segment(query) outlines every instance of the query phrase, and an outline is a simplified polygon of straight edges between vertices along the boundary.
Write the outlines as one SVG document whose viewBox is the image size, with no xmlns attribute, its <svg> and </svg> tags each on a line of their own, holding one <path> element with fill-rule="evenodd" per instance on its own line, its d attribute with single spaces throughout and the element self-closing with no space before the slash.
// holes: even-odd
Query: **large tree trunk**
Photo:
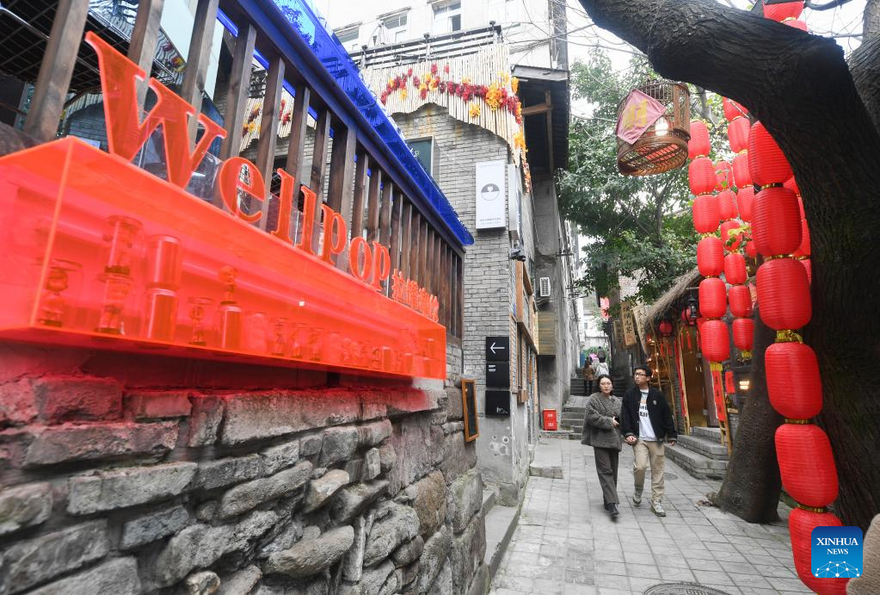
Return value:
<svg viewBox="0 0 880 595">
<path fill-rule="evenodd" d="M 765 381 L 764 350 L 775 341 L 775 332 L 762 323 L 758 317 L 756 324 L 749 395 L 742 408 L 733 450 L 724 482 L 715 500 L 717 506 L 750 522 L 766 523 L 778 520 L 777 512 L 781 483 L 774 443 L 775 430 L 784 420 L 770 405 Z"/>
<path fill-rule="evenodd" d="M 831 40 L 809 34 L 709 0 L 579 0 L 596 24 L 613 32 L 646 53 L 655 69 L 664 77 L 690 82 L 743 103 L 768 129 L 788 157 L 801 188 L 812 239 L 813 269 L 813 318 L 804 336 L 820 358 L 825 404 L 820 421 L 827 430 L 833 447 L 840 481 L 837 509 L 845 523 L 867 528 L 872 516 L 880 509 L 880 465 L 875 464 L 880 435 L 877 424 L 880 401 L 875 370 L 880 352 L 880 344 L 875 303 L 880 291 L 876 247 L 880 240 L 880 188 L 875 177 L 880 156 L 880 138 L 857 92 L 840 47 Z"/>
</svg>

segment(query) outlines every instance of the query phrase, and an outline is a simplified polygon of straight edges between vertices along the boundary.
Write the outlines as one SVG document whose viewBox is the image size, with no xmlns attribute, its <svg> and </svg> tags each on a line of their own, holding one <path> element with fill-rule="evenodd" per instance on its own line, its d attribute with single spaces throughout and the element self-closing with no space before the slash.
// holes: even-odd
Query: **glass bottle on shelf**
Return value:
<svg viewBox="0 0 880 595">
<path fill-rule="evenodd" d="M 38 321 L 42 325 L 54 327 L 62 327 L 65 309 L 67 305 L 63 294 L 69 287 L 72 275 L 79 272 L 82 268 L 80 264 L 72 261 L 61 259 L 52 259 L 49 263 L 41 299 L 40 313 Z"/>
<path fill-rule="evenodd" d="M 241 308 L 235 300 L 234 295 L 238 270 L 227 264 L 219 269 L 219 277 L 224 286 L 224 296 L 218 308 L 218 318 L 219 346 L 225 349 L 236 350 L 241 348 L 243 312 Z"/>
<path fill-rule="evenodd" d="M 173 341 L 176 329 L 178 302 L 177 288 L 179 288 L 182 269 L 181 245 L 178 239 L 169 235 L 154 235 L 148 239 L 147 258 L 145 321 L 144 334 L 147 338 L 168 342 Z"/>
<path fill-rule="evenodd" d="M 192 329 L 191 338 L 189 342 L 192 345 L 203 346 L 207 345 L 205 330 L 203 324 L 206 307 L 213 303 L 212 298 L 202 297 L 192 297 L 187 300 L 190 307 L 189 314 Z"/>
<path fill-rule="evenodd" d="M 143 224 L 132 218 L 119 215 L 115 215 L 107 218 L 110 231 L 104 236 L 106 255 L 104 272 L 98 276 L 98 281 L 104 284 L 104 297 L 96 332 L 119 335 L 125 333 L 124 315 L 128 297 L 132 286 L 131 268 L 136 241 Z"/>
</svg>

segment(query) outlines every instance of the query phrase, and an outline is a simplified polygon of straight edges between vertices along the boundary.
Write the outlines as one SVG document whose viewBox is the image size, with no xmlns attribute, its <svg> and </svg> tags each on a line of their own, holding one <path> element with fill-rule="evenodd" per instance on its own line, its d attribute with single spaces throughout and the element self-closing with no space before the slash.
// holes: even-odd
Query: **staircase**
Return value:
<svg viewBox="0 0 880 595">
<path fill-rule="evenodd" d="M 582 433 L 585 411 L 586 397 L 582 377 L 571 378 L 570 385 L 571 396 L 563 407 L 560 422 L 560 430 L 570 432 L 569 439 L 580 439 Z"/>
<path fill-rule="evenodd" d="M 693 427 L 690 435 L 680 435 L 675 447 L 667 447 L 666 456 L 697 478 L 723 479 L 726 473 L 728 462 L 727 448 L 722 444 L 720 428 Z"/>
</svg>

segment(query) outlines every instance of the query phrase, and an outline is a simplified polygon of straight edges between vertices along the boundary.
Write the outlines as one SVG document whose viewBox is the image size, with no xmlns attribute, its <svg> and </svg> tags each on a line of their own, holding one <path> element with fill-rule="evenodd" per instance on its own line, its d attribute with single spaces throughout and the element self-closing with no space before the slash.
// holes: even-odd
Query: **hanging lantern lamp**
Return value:
<svg viewBox="0 0 880 595">
<path fill-rule="evenodd" d="M 710 319 L 705 321 L 700 329 L 701 343 L 701 350 L 705 358 L 712 362 L 722 362 L 730 358 L 730 338 L 727 325 L 721 320 Z"/>
<path fill-rule="evenodd" d="M 747 116 L 749 112 L 742 104 L 727 98 L 722 98 L 722 106 L 725 117 L 729 122 L 739 117 Z"/>
<path fill-rule="evenodd" d="M 727 309 L 727 298 L 726 285 L 720 278 L 714 277 L 709 277 L 702 280 L 699 285 L 699 296 L 700 314 L 708 318 L 719 318 L 723 317 Z"/>
<path fill-rule="evenodd" d="M 710 139 L 708 129 L 705 123 L 700 120 L 692 120 L 690 124 L 690 139 L 688 142 L 688 159 L 695 159 L 699 157 L 707 157 L 710 151 Z"/>
<path fill-rule="evenodd" d="M 737 117 L 730 122 L 727 132 L 730 146 L 732 151 L 736 154 L 748 149 L 748 141 L 751 125 L 747 117 Z"/>
<path fill-rule="evenodd" d="M 773 184 L 783 184 L 791 175 L 791 168 L 782 151 L 761 122 L 756 122 L 752 127 L 749 139 L 749 166 L 753 183 L 762 187 Z"/>
<path fill-rule="evenodd" d="M 726 251 L 732 252 L 739 249 L 743 241 L 743 232 L 734 233 L 732 236 L 731 231 L 739 229 L 742 227 L 742 222 L 736 219 L 733 219 L 725 222 L 720 227 L 720 235 Z"/>
<path fill-rule="evenodd" d="M 800 17 L 803 11 L 804 7 L 803 1 L 793 1 L 795 2 L 774 3 L 770 4 L 763 2 L 764 17 L 773 21 L 781 22 L 787 19 L 796 19 Z"/>
<path fill-rule="evenodd" d="M 719 277 L 724 270 L 724 248 L 720 239 L 714 236 L 708 236 L 703 238 L 698 242 L 697 249 L 697 259 L 698 269 L 701 275 L 705 277 Z"/>
<path fill-rule="evenodd" d="M 688 177 L 691 193 L 697 196 L 710 193 L 715 189 L 717 182 L 715 167 L 711 160 L 707 157 L 700 157 L 691 161 L 688 167 Z"/>
<path fill-rule="evenodd" d="M 750 318 L 752 315 L 752 303 L 751 294 L 747 286 L 743 285 L 737 285 L 729 288 L 728 295 L 729 306 L 731 312 L 735 317 L 742 318 Z"/>
<path fill-rule="evenodd" d="M 787 255 L 792 253 L 801 245 L 802 237 L 802 227 L 796 195 L 792 191 L 782 187 L 769 187 L 756 194 L 752 209 L 752 235 L 757 251 L 764 256 Z"/>
<path fill-rule="evenodd" d="M 740 218 L 746 222 L 751 222 L 752 218 L 753 202 L 755 194 L 754 188 L 751 184 L 746 186 L 741 186 L 737 194 L 737 206 Z"/>
<path fill-rule="evenodd" d="M 694 226 L 697 232 L 702 234 L 707 233 L 712 233 L 718 230 L 720 220 L 719 205 L 716 197 L 708 194 L 704 194 L 696 197 L 693 204 L 693 214 Z"/>
<path fill-rule="evenodd" d="M 783 487 L 788 494 L 798 502 L 810 507 L 823 508 L 833 503 L 838 494 L 838 477 L 829 439 L 823 430 L 817 426 L 810 424 L 785 423 L 777 429 L 775 439 L 778 460 Z"/>
<path fill-rule="evenodd" d="M 747 279 L 747 274 L 745 258 L 741 253 L 735 252 L 725 255 L 723 264 L 725 279 L 728 284 L 735 285 L 741 285 L 745 283 Z"/>
<path fill-rule="evenodd" d="M 757 270 L 757 290 L 760 316 L 766 325 L 775 330 L 793 330 L 803 328 L 809 321 L 812 313 L 809 281 L 805 270 L 800 261 L 789 258 L 779 258 L 764 262 Z"/>
<path fill-rule="evenodd" d="M 733 182 L 736 187 L 740 189 L 752 186 L 752 182 L 751 173 L 749 167 L 748 154 L 746 150 L 737 155 L 734 159 L 732 163 Z"/>
<path fill-rule="evenodd" d="M 823 402 L 821 381 L 817 358 L 811 347 L 797 341 L 770 344 L 765 353 L 765 366 L 768 394 L 773 408 L 786 418 L 796 420 L 805 420 L 817 416 L 821 410 Z"/>
</svg>

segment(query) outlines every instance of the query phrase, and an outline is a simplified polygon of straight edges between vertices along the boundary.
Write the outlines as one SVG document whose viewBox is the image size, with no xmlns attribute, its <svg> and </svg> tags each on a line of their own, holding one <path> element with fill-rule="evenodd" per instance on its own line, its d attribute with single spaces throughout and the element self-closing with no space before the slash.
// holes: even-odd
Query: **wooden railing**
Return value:
<svg viewBox="0 0 880 595">
<path fill-rule="evenodd" d="M 298 0 L 289 0 L 287 15 L 270 0 L 198 0 L 180 96 L 199 111 L 205 92 L 211 48 L 219 13 L 235 35 L 230 72 L 223 112 L 225 135 L 218 157 L 222 160 L 239 155 L 255 51 L 266 60 L 267 70 L 255 164 L 268 182 L 280 156 L 287 172 L 319 194 L 317 199 L 343 215 L 351 237 L 362 235 L 369 241 L 377 240 L 390 249 L 393 267 L 439 298 L 439 319 L 452 337 L 461 337 L 463 312 L 463 233 L 449 226 L 448 204 L 438 204 L 439 189 L 428 195 L 423 190 L 425 172 L 400 157 L 380 133 L 389 129 L 377 130 L 352 98 L 352 78 L 332 54 L 319 57 L 314 51 L 328 46 L 328 33 L 314 23 L 297 29 L 295 21 Z M 23 131 L 43 143 L 56 138 L 78 52 L 91 52 L 82 42 L 90 3 L 86 0 L 59 0 L 56 13 Z M 128 57 L 146 71 L 151 72 L 165 0 L 140 0 Z M 294 100 L 290 141 L 286 156 L 277 154 L 277 131 L 280 120 L 282 88 L 292 92 Z M 261 203 L 264 214 L 259 224 L 265 227 L 273 223 L 271 215 L 277 197 L 271 195 Z M 307 128 L 314 126 L 312 157 L 306 160 Z M 144 84 L 137 98 L 142 108 L 147 89 Z M 196 118 L 191 118 L 191 137 L 195 137 Z M 371 97 L 361 94 L 359 103 L 368 104 Z M 391 295 L 391 279 L 383 289 Z"/>
</svg>

